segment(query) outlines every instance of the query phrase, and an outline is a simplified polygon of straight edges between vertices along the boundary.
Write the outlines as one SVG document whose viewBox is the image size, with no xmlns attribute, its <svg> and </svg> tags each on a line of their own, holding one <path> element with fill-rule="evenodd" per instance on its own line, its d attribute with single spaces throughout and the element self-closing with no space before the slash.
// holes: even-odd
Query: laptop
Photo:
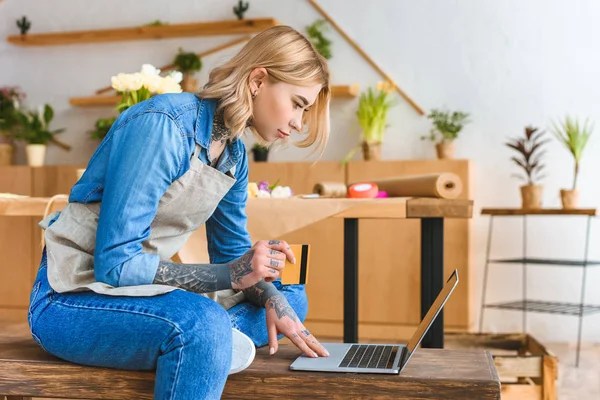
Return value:
<svg viewBox="0 0 600 400">
<path fill-rule="evenodd" d="M 454 271 L 446 283 L 415 332 L 407 345 L 395 344 L 363 344 L 341 343 L 321 343 L 330 353 L 329 357 L 312 358 L 304 355 L 299 356 L 290 366 L 290 370 L 305 371 L 367 373 L 394 374 L 400 374 L 407 364 L 435 319 L 458 284 L 458 270 Z"/>
</svg>

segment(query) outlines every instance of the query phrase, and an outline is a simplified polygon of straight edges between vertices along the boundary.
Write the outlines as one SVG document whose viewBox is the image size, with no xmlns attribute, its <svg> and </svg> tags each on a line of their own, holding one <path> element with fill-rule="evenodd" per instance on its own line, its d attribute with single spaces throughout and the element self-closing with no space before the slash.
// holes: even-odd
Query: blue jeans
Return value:
<svg viewBox="0 0 600 400">
<path fill-rule="evenodd" d="M 51 289 L 47 277 L 46 253 L 44 249 L 39 271 L 31 293 L 28 320 L 33 338 L 45 351 L 67 361 L 85 365 L 134 370 L 156 370 L 154 398 L 158 400 L 169 399 L 219 399 L 227 380 L 231 359 L 231 326 L 235 327 L 250 337 L 259 348 L 269 342 L 266 327 L 265 309 L 246 302 L 239 304 L 227 311 L 220 305 L 212 300 L 197 294 L 180 290 L 152 297 L 125 297 L 101 295 L 90 291 L 60 294 Z M 306 294 L 302 285 L 283 286 L 278 282 L 274 282 L 301 320 L 305 319 L 307 311 Z"/>
</svg>

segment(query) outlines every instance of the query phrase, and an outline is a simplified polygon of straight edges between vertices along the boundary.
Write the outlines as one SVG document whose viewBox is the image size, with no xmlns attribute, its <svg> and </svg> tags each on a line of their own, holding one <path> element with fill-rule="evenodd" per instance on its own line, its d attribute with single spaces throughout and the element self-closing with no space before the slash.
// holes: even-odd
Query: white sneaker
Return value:
<svg viewBox="0 0 600 400">
<path fill-rule="evenodd" d="M 232 344 L 233 342 L 231 367 L 229 373 L 229 375 L 240 372 L 249 367 L 255 358 L 256 351 L 255 346 L 251 339 L 240 331 L 232 327 Z"/>
</svg>

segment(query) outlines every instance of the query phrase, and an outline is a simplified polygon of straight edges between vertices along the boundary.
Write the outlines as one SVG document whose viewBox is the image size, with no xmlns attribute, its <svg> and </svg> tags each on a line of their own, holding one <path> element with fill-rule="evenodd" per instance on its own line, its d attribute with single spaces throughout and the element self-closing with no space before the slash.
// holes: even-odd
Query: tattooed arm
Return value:
<svg viewBox="0 0 600 400">
<path fill-rule="evenodd" d="M 279 319 L 285 316 L 290 317 L 293 321 L 297 321 L 298 317 L 287 301 L 284 295 L 279 292 L 272 283 L 262 281 L 253 286 L 243 291 L 247 299 L 254 304 L 260 307 L 265 307 L 267 310 L 274 309 Z"/>
<path fill-rule="evenodd" d="M 283 252 L 289 251 L 287 244 L 273 241 L 259 241 L 241 257 L 228 264 L 182 264 L 169 261 L 160 261 L 153 283 L 173 286 L 197 293 L 205 293 L 225 289 L 243 290 L 251 287 L 262 281 L 267 285 L 263 280 L 275 280 L 285 265 L 286 256 Z M 261 288 L 262 292 L 279 293 L 271 283 L 268 291 L 268 286 Z M 254 293 L 254 297 L 259 300 L 258 293 Z M 265 305 L 264 301 L 261 306 Z"/>
<path fill-rule="evenodd" d="M 229 265 L 225 264 L 182 264 L 169 261 L 160 261 L 153 283 L 167 285 L 176 287 L 197 293 L 206 293 L 226 289 L 231 289 L 232 283 L 230 272 Z"/>
</svg>

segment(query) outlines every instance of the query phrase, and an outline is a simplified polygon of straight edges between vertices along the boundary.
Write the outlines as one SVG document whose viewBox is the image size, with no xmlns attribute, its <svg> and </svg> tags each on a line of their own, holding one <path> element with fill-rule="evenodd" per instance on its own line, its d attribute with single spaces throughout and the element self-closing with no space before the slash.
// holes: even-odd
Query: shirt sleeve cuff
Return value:
<svg viewBox="0 0 600 400">
<path fill-rule="evenodd" d="M 122 267 L 119 279 L 119 286 L 134 286 L 148 284 L 152 284 L 156 275 L 160 259 L 159 254 L 141 253 L 125 262 Z"/>
</svg>

